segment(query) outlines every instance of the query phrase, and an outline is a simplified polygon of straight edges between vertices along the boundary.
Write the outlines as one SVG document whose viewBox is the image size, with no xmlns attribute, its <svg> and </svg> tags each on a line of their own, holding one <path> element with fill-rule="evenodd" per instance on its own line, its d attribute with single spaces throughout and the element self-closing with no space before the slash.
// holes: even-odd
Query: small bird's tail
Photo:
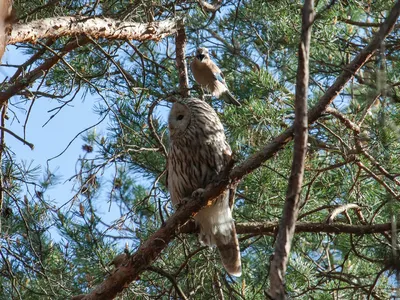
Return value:
<svg viewBox="0 0 400 300">
<path fill-rule="evenodd" d="M 219 98 L 223 100 L 228 103 L 238 106 L 241 106 L 240 102 L 236 99 L 234 97 L 230 92 L 231 91 L 227 90 L 223 92 L 222 92 Z"/>
</svg>

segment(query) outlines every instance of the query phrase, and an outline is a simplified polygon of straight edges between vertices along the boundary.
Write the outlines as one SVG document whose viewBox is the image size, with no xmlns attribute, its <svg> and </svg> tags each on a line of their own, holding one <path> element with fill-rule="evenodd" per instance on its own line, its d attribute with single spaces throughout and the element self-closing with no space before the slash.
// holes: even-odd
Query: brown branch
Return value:
<svg viewBox="0 0 400 300">
<path fill-rule="evenodd" d="M 391 223 L 377 224 L 370 224 L 356 225 L 341 223 L 328 223 L 324 222 L 320 223 L 308 222 L 296 222 L 295 233 L 324 233 L 347 234 L 367 234 L 382 233 L 392 231 Z M 276 233 L 279 228 L 279 221 L 270 222 L 272 221 L 266 221 L 264 222 L 255 222 L 235 223 L 236 230 L 237 234 L 252 235 L 252 236 L 261 235 L 267 235 Z M 198 229 L 193 222 L 189 222 L 190 226 L 184 226 L 184 230 L 180 230 L 179 233 L 188 234 L 198 233 Z M 332 206 L 323 206 L 313 211 L 316 212 L 328 208 L 332 208 Z"/>
<path fill-rule="evenodd" d="M 327 224 L 327 223 L 298 222 L 297 222 L 296 221 L 295 233 L 321 233 L 344 234 L 369 234 L 382 233 L 389 232 L 393 230 L 392 223 L 375 224 L 361 225 L 354 225 L 342 223 Z M 250 222 L 246 223 L 239 223 L 235 224 L 237 233 L 240 234 L 255 234 L 264 235 L 276 232 L 279 226 L 279 222 Z M 400 225 L 400 222 L 397 224 Z M 398 226 L 395 228 L 399 228 Z"/>
<path fill-rule="evenodd" d="M 185 58 L 185 52 L 187 41 L 185 29 L 183 25 L 183 21 L 179 22 L 180 27 L 177 32 L 175 40 L 176 44 L 176 62 L 178 71 L 179 81 L 179 89 L 181 97 L 189 97 L 190 93 L 188 83 L 188 75 L 187 66 Z"/>
<path fill-rule="evenodd" d="M 169 19 L 158 22 L 144 23 L 127 22 L 108 18 L 90 18 L 78 16 L 64 16 L 62 17 L 48 18 L 21 24 L 15 24 L 8 41 L 8 44 L 12 44 L 24 42 L 28 42 L 35 43 L 38 39 L 49 38 L 57 38 L 67 36 L 85 35 L 95 39 L 101 38 L 125 40 L 136 40 L 140 41 L 149 40 L 153 40 L 158 41 L 177 32 L 179 20 L 173 19 Z"/>
<path fill-rule="evenodd" d="M 339 16 L 338 20 L 347 24 L 353 25 L 361 27 L 370 27 L 368 28 L 375 27 L 379 27 L 383 24 L 379 23 L 364 22 L 354 21 L 353 20 L 340 17 Z"/>
<path fill-rule="evenodd" d="M 155 140 L 159 149 L 158 150 L 163 154 L 165 158 L 168 156 L 167 151 L 161 139 L 157 133 L 155 126 L 154 128 L 153 117 L 152 115 L 156 105 L 160 102 L 156 100 L 150 105 L 148 115 L 147 120 L 151 135 Z"/>
<path fill-rule="evenodd" d="M 187 204 L 183 206 L 166 221 L 165 225 L 150 236 L 147 241 L 143 243 L 132 257 L 128 266 L 119 269 L 88 295 L 84 299 L 112 299 L 117 293 L 123 289 L 124 284 L 132 281 L 152 263 L 173 238 L 176 230 L 190 218 L 194 212 L 199 210 L 207 201 L 207 197 L 212 198 L 228 188 L 229 181 L 226 179 L 217 181 L 207 187 L 201 197 L 197 196 L 192 198 Z M 393 27 L 400 12 L 400 5 L 398 1 L 381 28 L 370 43 L 362 51 L 363 55 L 358 55 L 348 67 L 337 79 L 312 110 L 312 114 L 309 117 L 309 124 L 315 122 L 353 76 L 354 72 L 348 71 L 350 67 L 357 70 L 367 61 L 379 46 L 379 42 L 383 40 L 389 33 Z M 292 138 L 294 126 L 292 126 L 274 139 L 262 149 L 233 169 L 230 173 L 230 178 L 234 181 L 241 179 L 244 176 L 259 167 L 267 160 L 272 157 L 289 142 Z M 341 228 L 338 224 L 323 224 L 324 228 L 332 228 L 332 232 L 335 233 L 335 227 Z"/>
<path fill-rule="evenodd" d="M 23 138 L 19 136 L 9 129 L 5 127 L 1 126 L 0 127 L 0 131 L 3 131 L 8 133 L 18 140 L 22 142 L 24 144 L 30 147 L 31 150 L 33 150 L 35 145 L 27 141 Z"/>
<path fill-rule="evenodd" d="M 330 107 L 329 106 L 326 110 L 326 113 L 328 113 L 334 116 L 342 123 L 348 128 L 355 132 L 356 133 L 360 133 L 360 127 L 356 124 L 350 120 L 344 115 L 339 111 L 334 108 Z"/>
<path fill-rule="evenodd" d="M 305 160 L 307 149 L 308 126 L 307 109 L 307 101 L 309 77 L 309 58 L 311 34 L 311 30 L 314 17 L 314 5 L 313 0 L 306 0 L 302 10 L 302 24 L 301 39 L 298 52 L 299 59 L 296 83 L 295 108 L 294 135 L 294 149 L 292 166 L 288 186 L 282 217 L 279 228 L 275 251 L 270 267 L 270 288 L 268 294 L 273 299 L 285 299 L 285 293 L 284 280 L 297 218 L 300 206 L 300 198 L 304 172 Z"/>
<path fill-rule="evenodd" d="M 4 91 L 0 93 L 0 107 L 4 105 L 5 101 L 33 83 L 37 79 L 41 77 L 44 73 L 50 69 L 64 57 L 68 53 L 77 48 L 89 43 L 90 39 L 87 36 L 93 36 L 90 31 L 88 32 L 84 32 L 86 36 L 81 37 L 78 39 L 74 39 L 65 45 L 57 54 L 45 60 L 44 63 L 39 66 L 35 69 L 28 73 L 22 78 L 17 79 L 14 84 L 10 86 Z M 177 31 L 177 23 L 173 20 L 165 20 L 167 21 L 145 24 L 137 24 L 128 30 L 132 30 L 135 29 L 135 34 L 134 36 L 119 34 L 118 38 L 122 39 L 127 38 L 132 38 L 140 40 L 149 39 L 158 40 Z M 47 34 L 41 37 L 40 32 L 35 32 L 34 28 L 29 30 L 30 34 L 35 35 L 35 40 L 41 38 L 48 37 Z M 97 33 L 94 37 L 96 38 L 103 37 L 100 33 L 109 31 L 103 30 Z M 96 19 L 89 19 L 81 22 L 85 23 L 89 20 L 93 21 Z M 68 35 L 60 29 L 61 35 Z M 13 43 L 12 35 L 8 43 Z M 125 31 L 129 29 L 118 29 L 120 31 Z M 60 24 L 56 25 L 52 24 L 56 27 L 62 26 Z M 74 31 L 74 34 L 79 34 L 79 31 Z M 24 40 L 17 40 L 13 42 L 20 42 Z M 114 38 L 111 36 L 103 36 L 109 38 Z M 60 22 L 65 19 L 61 18 Z M 69 19 L 73 17 L 65 17 Z M 82 28 L 86 28 L 82 24 Z M 42 26 L 40 30 L 44 30 Z M 16 31 L 19 28 L 15 28 Z"/>
<path fill-rule="evenodd" d="M 387 192 L 393 196 L 395 200 L 400 200 L 400 194 L 397 194 L 394 190 L 390 188 L 388 184 L 387 184 L 376 174 L 367 167 L 361 162 L 359 161 L 354 162 L 362 169 L 368 173 L 372 177 L 380 184 L 385 188 Z"/>
</svg>

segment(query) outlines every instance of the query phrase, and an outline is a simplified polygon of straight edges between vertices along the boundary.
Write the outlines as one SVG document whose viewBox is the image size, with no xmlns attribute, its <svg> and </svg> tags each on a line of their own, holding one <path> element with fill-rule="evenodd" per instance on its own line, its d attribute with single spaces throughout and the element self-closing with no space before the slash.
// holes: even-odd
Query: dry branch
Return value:
<svg viewBox="0 0 400 300">
<path fill-rule="evenodd" d="M 205 11 L 214 13 L 215 12 L 222 6 L 222 0 L 216 0 L 211 2 L 213 3 L 209 3 L 203 0 L 200 0 L 198 1 L 201 6 Z"/>
<path fill-rule="evenodd" d="M 94 39 L 103 38 L 109 39 L 132 40 L 144 41 L 145 40 L 153 40 L 158 41 L 165 37 L 176 33 L 178 29 L 177 23 L 178 19 L 169 19 L 157 22 L 145 23 L 126 22 L 107 18 L 91 18 L 76 16 L 66 16 L 62 17 L 48 18 L 21 24 L 15 24 L 8 41 L 8 44 L 12 44 L 24 42 L 28 42 L 35 43 L 38 39 L 51 38 L 53 39 L 65 36 L 70 36 L 85 35 Z"/>
<path fill-rule="evenodd" d="M 141 40 L 145 39 L 158 40 L 166 36 L 176 33 L 178 28 L 178 20 L 168 20 L 146 24 L 118 22 L 118 28 L 110 29 L 102 29 L 93 25 L 88 32 L 81 32 L 96 20 L 111 20 L 115 26 L 117 21 L 109 19 L 102 19 L 96 18 L 84 20 L 82 23 L 76 21 L 80 18 L 74 17 L 59 18 L 60 23 L 55 24 L 55 19 L 46 19 L 41 21 L 51 20 L 50 24 L 54 24 L 52 29 L 39 24 L 40 30 L 29 29 L 29 24 L 35 25 L 37 21 L 25 24 L 15 25 L 10 38 L 9 43 L 29 41 L 33 42 L 40 38 L 49 37 L 58 37 L 68 35 L 84 33 L 84 35 L 67 43 L 57 54 L 47 59 L 39 66 L 22 77 L 17 78 L 5 91 L 0 92 L 0 108 L 10 98 L 32 84 L 34 81 L 42 76 L 56 64 L 67 54 L 75 49 L 92 42 L 88 36 L 99 38 L 100 37 L 127 39 L 129 38 Z M 76 23 L 71 23 L 68 29 L 63 28 L 62 22 L 65 22 L 65 18 L 74 19 Z M 122 29 L 122 24 L 127 27 Z M 99 30 L 96 34 L 95 29 Z M 92 23 L 86 23 L 90 20 Z M 130 28 L 127 23 L 131 24 Z M 183 26 L 180 22 L 179 26 Z"/>
<path fill-rule="evenodd" d="M 328 217 L 326 221 L 328 224 L 332 224 L 334 220 L 337 216 L 338 215 L 350 209 L 355 209 L 356 211 L 361 209 L 359 205 L 351 203 L 349 204 L 342 205 L 333 210 Z"/>
</svg>

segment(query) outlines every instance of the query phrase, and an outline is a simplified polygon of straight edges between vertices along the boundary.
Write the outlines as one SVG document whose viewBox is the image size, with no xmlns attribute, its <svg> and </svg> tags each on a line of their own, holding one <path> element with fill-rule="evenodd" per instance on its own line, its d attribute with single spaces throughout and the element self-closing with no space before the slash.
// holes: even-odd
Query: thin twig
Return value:
<svg viewBox="0 0 400 300">
<path fill-rule="evenodd" d="M 186 300 L 188 299 L 178 284 L 175 277 L 172 275 L 159 268 L 153 267 L 154 266 L 149 266 L 148 269 L 150 271 L 155 272 L 167 278 L 173 285 L 176 291 L 182 299 Z"/>
<path fill-rule="evenodd" d="M 1 130 L 8 133 L 20 141 L 24 144 L 28 145 L 31 149 L 32 151 L 34 148 L 34 144 L 31 143 L 27 141 L 21 137 L 16 134 L 12 131 L 5 127 L 1 126 L 0 125 L 0 130 Z"/>
</svg>

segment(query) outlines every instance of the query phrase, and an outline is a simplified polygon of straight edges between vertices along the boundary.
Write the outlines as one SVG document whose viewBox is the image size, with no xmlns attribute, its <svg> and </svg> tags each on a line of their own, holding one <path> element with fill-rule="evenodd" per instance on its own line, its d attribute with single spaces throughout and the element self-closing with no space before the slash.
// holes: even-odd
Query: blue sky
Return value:
<svg viewBox="0 0 400 300">
<path fill-rule="evenodd" d="M 45 172 L 48 159 L 57 156 L 67 147 L 69 142 L 81 131 L 99 122 L 99 116 L 93 112 L 93 108 L 98 100 L 88 93 L 83 99 L 83 93 L 79 93 L 75 100 L 69 106 L 65 106 L 61 111 L 44 126 L 54 112 L 47 112 L 61 105 L 52 99 L 42 98 L 36 99 L 31 111 L 27 125 L 25 139 L 35 146 L 34 151 L 7 133 L 5 134 L 6 144 L 15 154 L 18 162 L 24 161 L 33 166 L 41 165 L 40 179 Z M 59 206 L 69 201 L 74 194 L 72 181 L 68 181 L 76 172 L 76 162 L 78 157 L 84 155 L 82 148 L 83 142 L 81 137 L 77 137 L 62 155 L 49 161 L 48 165 L 50 170 L 58 175 L 60 183 L 50 189 L 45 195 L 45 199 Z M 27 114 L 26 110 L 18 110 L 12 108 L 17 118 L 10 112 L 6 127 L 23 138 L 23 127 Z M 13 46 L 9 46 L 2 60 L 2 64 L 20 65 L 29 59 L 29 55 L 25 55 Z M 0 66 L 0 80 L 13 75 L 16 69 L 8 67 Z M 105 132 L 107 125 L 107 119 L 95 128 L 97 133 Z M 105 200 L 101 210 L 105 214 L 109 208 L 109 204 Z M 21 97 L 15 96 L 10 101 L 14 103 L 21 101 Z M 114 214 L 108 214 L 107 222 L 118 215 Z M 31 103 L 18 105 L 27 109 Z"/>
</svg>

